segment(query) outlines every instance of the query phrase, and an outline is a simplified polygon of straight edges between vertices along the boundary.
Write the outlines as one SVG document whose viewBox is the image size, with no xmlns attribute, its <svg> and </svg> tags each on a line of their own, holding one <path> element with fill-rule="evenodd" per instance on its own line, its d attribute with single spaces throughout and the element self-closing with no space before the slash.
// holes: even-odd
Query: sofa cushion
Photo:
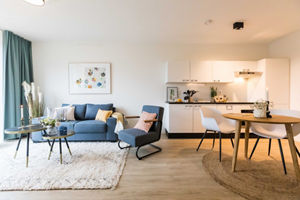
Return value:
<svg viewBox="0 0 300 200">
<path fill-rule="evenodd" d="M 84 120 L 86 121 L 81 121 L 75 124 L 75 125 L 74 131 L 77 133 L 105 133 L 107 129 L 107 126 L 105 122 L 96 120 Z"/>
<path fill-rule="evenodd" d="M 130 128 L 132 129 L 126 129 L 119 132 L 118 136 L 119 140 L 123 141 L 129 144 L 134 147 L 140 146 L 151 143 L 155 141 L 157 141 L 157 134 L 153 132 L 150 132 L 148 133 L 142 130 L 134 128 Z"/>
<path fill-rule="evenodd" d="M 96 116 L 99 109 L 104 110 L 113 110 L 113 104 L 87 104 L 86 108 L 85 119 L 88 120 L 93 120 L 97 117 Z"/>
<path fill-rule="evenodd" d="M 65 122 L 60 122 L 60 126 L 64 126 L 67 127 L 68 130 L 70 130 L 74 131 L 74 127 L 76 123 L 81 122 L 79 121 L 63 121 Z"/>
<path fill-rule="evenodd" d="M 75 114 L 75 120 L 85 120 L 86 106 L 86 104 L 73 104 L 71 105 L 75 107 L 75 111 L 74 116 Z M 62 106 L 67 106 L 71 104 L 69 104 L 62 104 Z"/>
</svg>

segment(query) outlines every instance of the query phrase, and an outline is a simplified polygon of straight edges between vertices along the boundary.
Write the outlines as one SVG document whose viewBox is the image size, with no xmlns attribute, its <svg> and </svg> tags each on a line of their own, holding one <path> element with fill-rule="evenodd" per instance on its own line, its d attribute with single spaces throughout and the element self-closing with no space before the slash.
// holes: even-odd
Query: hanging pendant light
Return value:
<svg viewBox="0 0 300 200">
<path fill-rule="evenodd" d="M 45 0 L 24 0 L 24 1 L 33 5 L 42 6 L 45 4 Z"/>
</svg>

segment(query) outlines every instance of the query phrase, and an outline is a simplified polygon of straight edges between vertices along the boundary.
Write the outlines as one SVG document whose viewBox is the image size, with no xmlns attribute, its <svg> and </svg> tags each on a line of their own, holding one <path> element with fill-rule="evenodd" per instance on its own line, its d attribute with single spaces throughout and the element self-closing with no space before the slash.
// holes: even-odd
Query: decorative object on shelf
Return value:
<svg viewBox="0 0 300 200">
<path fill-rule="evenodd" d="M 266 118 L 267 104 L 267 102 L 263 100 L 259 100 L 255 102 L 254 105 L 254 109 L 253 113 L 254 117 L 259 118 Z"/>
<path fill-rule="evenodd" d="M 215 101 L 214 97 L 217 96 L 217 87 L 215 87 L 211 86 L 210 88 L 210 92 L 211 102 L 214 102 Z"/>
<path fill-rule="evenodd" d="M 174 102 L 178 97 L 178 87 L 167 87 L 167 101 L 170 102 Z"/>
<path fill-rule="evenodd" d="M 184 98 L 185 102 L 191 102 L 192 101 L 191 97 L 198 92 L 194 90 L 188 90 L 182 93 L 185 95 Z"/>
<path fill-rule="evenodd" d="M 43 116 L 44 112 L 44 108 L 43 95 L 40 91 L 39 87 L 36 87 L 34 83 L 32 82 L 30 86 L 25 80 L 22 84 L 24 91 L 25 98 L 27 102 L 29 115 L 30 119 Z"/>
<path fill-rule="evenodd" d="M 224 103 L 228 101 L 228 99 L 226 95 L 217 95 L 219 96 L 214 96 L 213 100 L 214 98 L 214 102 L 219 103 Z"/>
<path fill-rule="evenodd" d="M 110 63 L 71 63 L 73 64 L 69 64 L 69 93 L 72 94 L 92 94 L 111 93 L 111 70 Z"/>
</svg>

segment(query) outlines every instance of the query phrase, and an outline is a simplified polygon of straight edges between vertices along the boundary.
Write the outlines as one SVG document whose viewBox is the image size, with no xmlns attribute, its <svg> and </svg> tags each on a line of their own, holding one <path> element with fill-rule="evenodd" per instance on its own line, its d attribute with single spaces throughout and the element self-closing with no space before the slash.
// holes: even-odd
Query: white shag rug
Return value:
<svg viewBox="0 0 300 200">
<path fill-rule="evenodd" d="M 128 153 L 128 149 L 119 150 L 117 143 L 101 142 L 86 143 L 78 142 L 73 143 L 69 141 L 69 145 L 73 155 L 70 155 L 64 142 L 62 142 L 63 164 L 60 164 L 59 143 L 55 142 L 50 161 L 48 158 L 50 148 L 47 143 L 34 143 L 30 142 L 29 163 L 29 167 L 25 168 L 26 156 L 26 140 L 22 140 L 17 157 L 13 159 L 17 142 L 9 142 L 0 144 L 0 190 L 51 190 L 74 189 L 115 189 L 118 183 L 123 171 Z"/>
</svg>

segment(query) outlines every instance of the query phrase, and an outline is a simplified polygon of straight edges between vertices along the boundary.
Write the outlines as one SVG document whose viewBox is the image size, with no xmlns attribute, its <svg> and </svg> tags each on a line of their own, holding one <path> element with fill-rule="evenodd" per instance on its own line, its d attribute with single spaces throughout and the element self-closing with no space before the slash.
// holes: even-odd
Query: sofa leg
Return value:
<svg viewBox="0 0 300 200">
<path fill-rule="evenodd" d="M 154 154 L 162 151 L 163 150 L 159 147 L 155 145 L 151 144 L 148 144 L 151 146 L 156 149 L 158 150 L 153 152 L 140 157 L 138 154 L 139 149 L 143 146 L 139 146 L 136 151 L 136 157 L 140 160 L 144 158 Z"/>
<path fill-rule="evenodd" d="M 119 139 L 118 143 L 118 147 L 121 149 L 130 148 L 131 146 L 130 145 L 123 147 L 120 146 L 121 139 L 120 141 Z"/>
</svg>

